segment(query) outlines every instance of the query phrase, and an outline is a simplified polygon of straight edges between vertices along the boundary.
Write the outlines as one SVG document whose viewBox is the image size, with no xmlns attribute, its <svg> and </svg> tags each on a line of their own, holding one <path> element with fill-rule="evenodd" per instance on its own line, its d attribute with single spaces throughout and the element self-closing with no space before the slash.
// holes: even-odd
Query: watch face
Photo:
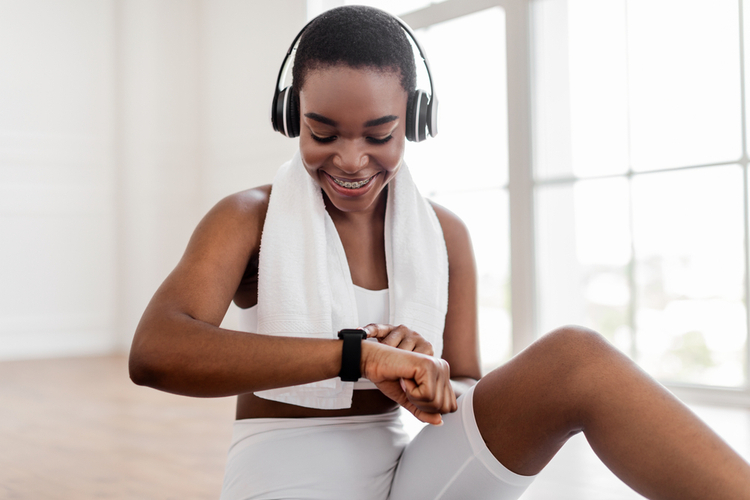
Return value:
<svg viewBox="0 0 750 500">
<path fill-rule="evenodd" d="M 338 338 L 343 338 L 344 336 L 355 335 L 363 339 L 367 338 L 367 332 L 363 329 L 343 329 L 338 332 Z"/>
</svg>

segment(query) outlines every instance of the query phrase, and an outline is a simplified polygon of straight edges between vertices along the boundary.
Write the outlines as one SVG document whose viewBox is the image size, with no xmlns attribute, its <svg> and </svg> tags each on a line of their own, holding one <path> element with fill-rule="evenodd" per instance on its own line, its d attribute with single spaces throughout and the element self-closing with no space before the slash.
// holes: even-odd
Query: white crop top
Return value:
<svg viewBox="0 0 750 500">
<path fill-rule="evenodd" d="M 388 289 L 378 290 L 370 290 L 354 285 L 355 298 L 356 300 L 359 320 L 362 326 L 372 323 L 388 323 L 390 319 L 389 302 L 389 293 Z M 258 328 L 257 305 L 246 309 L 240 309 L 239 316 L 239 326 L 240 330 L 248 332 L 257 332 Z M 361 378 L 358 382 L 354 382 L 353 390 L 373 389 L 377 389 L 376 385 L 365 378 Z M 369 339 L 366 341 L 377 342 L 377 339 Z"/>
</svg>

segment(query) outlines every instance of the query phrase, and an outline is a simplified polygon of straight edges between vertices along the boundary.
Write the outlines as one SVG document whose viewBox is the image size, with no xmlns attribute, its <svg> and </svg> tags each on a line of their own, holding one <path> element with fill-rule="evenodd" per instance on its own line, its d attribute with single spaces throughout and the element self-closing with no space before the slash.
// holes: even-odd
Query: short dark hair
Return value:
<svg viewBox="0 0 750 500">
<path fill-rule="evenodd" d="M 292 73 L 294 90 L 299 93 L 304 84 L 307 73 L 311 70 L 324 68 L 330 66 L 343 65 L 355 68 L 366 68 L 384 71 L 395 71 L 400 73 L 400 81 L 403 88 L 410 94 L 416 87 L 416 68 L 412 46 L 404 29 L 394 17 L 378 9 L 364 6 L 345 6 L 328 10 L 313 20 L 305 29 L 300 39 L 294 60 Z"/>
</svg>

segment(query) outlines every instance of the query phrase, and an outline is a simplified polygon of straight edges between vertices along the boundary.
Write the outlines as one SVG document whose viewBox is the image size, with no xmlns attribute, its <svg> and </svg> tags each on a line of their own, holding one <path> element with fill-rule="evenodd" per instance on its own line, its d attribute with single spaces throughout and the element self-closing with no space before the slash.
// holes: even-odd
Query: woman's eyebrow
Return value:
<svg viewBox="0 0 750 500">
<path fill-rule="evenodd" d="M 338 125 L 336 124 L 338 123 L 331 119 L 316 113 L 310 112 L 311 113 L 306 113 L 304 116 L 311 119 L 327 125 L 334 126 Z"/>
<path fill-rule="evenodd" d="M 388 115 L 372 120 L 368 121 L 363 125 L 366 127 L 372 127 L 380 125 L 394 121 L 398 119 L 398 116 L 392 115 Z"/>
<path fill-rule="evenodd" d="M 398 116 L 394 115 L 387 115 L 382 117 L 365 122 L 364 127 L 366 128 L 378 126 L 387 123 L 398 120 Z M 336 126 L 339 124 L 337 122 L 329 118 L 319 114 L 313 112 L 309 112 L 304 115 L 306 117 L 324 124 L 332 126 Z"/>
</svg>

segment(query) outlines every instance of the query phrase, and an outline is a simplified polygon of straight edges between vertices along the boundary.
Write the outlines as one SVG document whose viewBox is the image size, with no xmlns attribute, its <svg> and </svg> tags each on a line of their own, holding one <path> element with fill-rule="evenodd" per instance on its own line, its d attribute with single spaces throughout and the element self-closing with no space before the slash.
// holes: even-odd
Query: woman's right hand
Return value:
<svg viewBox="0 0 750 500">
<path fill-rule="evenodd" d="M 418 333 L 403 325 L 395 326 L 387 324 L 379 324 L 371 323 L 363 328 L 367 333 L 367 338 L 376 338 L 380 343 L 408 351 L 412 351 L 432 356 L 434 355 L 433 346 Z"/>
<path fill-rule="evenodd" d="M 414 414 L 416 418 L 427 423 L 438 425 L 442 423 L 441 414 L 456 411 L 457 407 L 456 398 L 450 382 L 450 367 L 446 361 L 427 354 L 407 350 L 379 343 L 362 342 L 362 362 L 361 371 L 363 375 L 374 383 L 387 396 Z"/>
</svg>

